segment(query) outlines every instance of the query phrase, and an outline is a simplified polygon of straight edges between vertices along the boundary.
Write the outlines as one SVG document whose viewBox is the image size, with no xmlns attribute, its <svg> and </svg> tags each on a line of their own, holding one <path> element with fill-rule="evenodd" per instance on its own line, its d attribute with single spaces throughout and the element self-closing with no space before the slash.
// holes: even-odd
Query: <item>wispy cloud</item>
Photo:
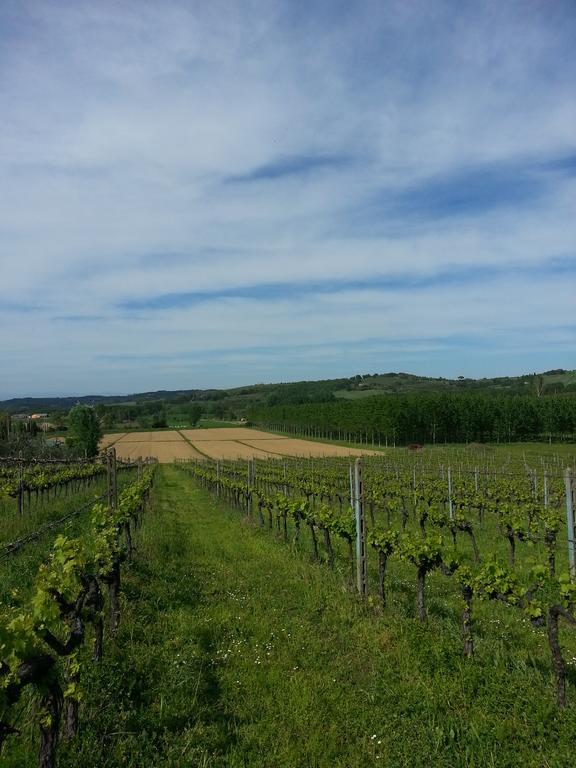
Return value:
<svg viewBox="0 0 576 768">
<path fill-rule="evenodd" d="M 12 315 L 25 314 L 42 313 L 46 308 L 36 303 L 30 303 L 23 301 L 0 298 L 0 314 Z"/>
<path fill-rule="evenodd" d="M 377 192 L 352 209 L 349 220 L 354 232 L 365 226 L 371 231 L 403 227 L 415 220 L 437 222 L 446 219 L 458 219 L 485 216 L 489 214 L 508 211 L 520 216 L 529 214 L 530 210 L 535 210 L 547 197 L 554 199 L 565 184 L 570 182 L 576 171 L 574 155 L 567 155 L 493 162 L 469 167 L 461 167 L 420 179 L 406 187 L 389 186 Z"/>
<path fill-rule="evenodd" d="M 52 323 L 75 324 L 81 324 L 104 323 L 110 319 L 108 316 L 100 314 L 101 315 L 94 315 L 71 314 L 67 315 L 54 315 L 51 319 Z"/>
<path fill-rule="evenodd" d="M 173 293 L 121 301 L 115 309 L 131 312 L 183 309 L 224 299 L 250 299 L 267 302 L 276 300 L 336 294 L 353 291 L 362 292 L 384 291 L 388 293 L 409 292 L 439 288 L 456 288 L 468 285 L 481 285 L 503 279 L 548 277 L 554 275 L 563 275 L 576 278 L 576 255 L 553 258 L 544 264 L 488 265 L 457 266 L 431 274 L 403 273 L 388 275 L 375 275 L 369 279 L 326 280 L 315 282 L 301 282 L 261 283 L 222 290 Z"/>
<path fill-rule="evenodd" d="M 288 177 L 305 177 L 323 170 L 338 170 L 349 166 L 352 161 L 351 157 L 344 155 L 336 155 L 330 156 L 320 154 L 316 155 L 304 155 L 280 158 L 265 165 L 256 168 L 246 173 L 230 177 L 228 181 L 234 183 L 242 183 L 264 181 L 271 181 Z"/>
<path fill-rule="evenodd" d="M 433 218 L 483 214 L 499 208 L 517 208 L 537 202 L 548 190 L 548 183 L 532 172 L 514 167 L 489 167 L 459 170 L 450 174 L 429 179 L 420 184 L 402 192 L 397 198 L 392 200 L 392 210 L 398 215 L 413 215 Z"/>
<path fill-rule="evenodd" d="M 7 0 L 0 6 L 0 356 L 12 363 L 0 381 L 0 395 L 30 392 L 31 381 L 52 391 L 132 391 L 162 387 L 229 385 L 267 378 L 299 379 L 405 366 L 439 375 L 484 374 L 572 365 L 569 328 L 574 307 L 576 211 L 576 60 L 573 54 L 576 13 L 571 0 L 491 2 L 368 0 L 364 3 L 218 0 L 210 3 L 64 0 Z M 158 365 L 129 357 L 136 352 L 157 357 Z"/>
</svg>

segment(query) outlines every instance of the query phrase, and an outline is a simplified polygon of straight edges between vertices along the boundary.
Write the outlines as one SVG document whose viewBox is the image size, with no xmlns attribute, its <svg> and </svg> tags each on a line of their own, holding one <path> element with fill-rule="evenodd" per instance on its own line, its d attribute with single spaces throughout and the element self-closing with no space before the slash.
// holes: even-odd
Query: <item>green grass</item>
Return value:
<svg viewBox="0 0 576 768">
<path fill-rule="evenodd" d="M 334 397 L 338 399 L 344 399 L 353 400 L 362 399 L 383 394 L 383 389 L 366 389 L 364 390 L 338 390 L 334 392 Z"/>
<path fill-rule="evenodd" d="M 576 723 L 576 677 L 571 666 L 568 710 L 559 713 L 553 704 L 550 665 L 543 637 L 501 606 L 487 606 L 477 623 L 477 658 L 471 662 L 462 657 L 456 603 L 446 596 L 440 582 L 430 584 L 429 625 L 421 626 L 413 617 L 413 581 L 408 570 L 394 575 L 391 606 L 382 617 L 371 601 L 364 606 L 346 588 L 345 566 L 334 572 L 309 561 L 305 533 L 300 553 L 210 497 L 176 467 L 160 467 L 154 505 L 138 534 L 136 561 L 124 579 L 124 614 L 117 645 L 107 645 L 104 664 L 85 677 L 82 734 L 72 745 L 63 745 L 59 767 L 130 768 L 202 766 L 214 768 L 359 768 L 364 766 L 470 768 L 525 766 L 557 768 L 573 766 Z M 2 764 L 11 768 L 34 765 L 35 749 L 23 713 L 24 739 L 12 741 Z"/>
</svg>

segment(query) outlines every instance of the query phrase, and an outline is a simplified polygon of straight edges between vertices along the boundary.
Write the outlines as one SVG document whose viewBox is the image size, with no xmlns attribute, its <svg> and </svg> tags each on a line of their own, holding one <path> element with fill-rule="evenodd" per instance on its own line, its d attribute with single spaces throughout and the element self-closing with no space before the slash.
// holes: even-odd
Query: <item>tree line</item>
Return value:
<svg viewBox="0 0 576 768">
<path fill-rule="evenodd" d="M 415 442 L 424 443 L 508 442 L 539 439 L 549 441 L 574 439 L 576 432 L 576 395 L 514 396 L 470 393 L 455 394 L 435 393 L 375 396 L 356 401 L 338 400 L 334 402 L 294 405 L 277 405 L 253 408 L 249 418 L 258 425 L 303 432 L 312 427 L 328 438 L 355 439 L 367 439 L 403 444 Z"/>
</svg>

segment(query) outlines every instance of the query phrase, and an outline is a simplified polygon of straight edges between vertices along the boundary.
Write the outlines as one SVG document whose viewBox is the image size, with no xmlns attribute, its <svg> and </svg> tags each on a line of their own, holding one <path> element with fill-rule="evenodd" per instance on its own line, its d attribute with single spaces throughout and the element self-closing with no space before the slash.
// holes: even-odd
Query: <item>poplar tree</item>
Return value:
<svg viewBox="0 0 576 768">
<path fill-rule="evenodd" d="M 68 444 L 89 457 L 95 456 L 98 452 L 98 445 L 101 435 L 101 430 L 99 420 L 93 407 L 82 405 L 76 405 L 70 410 L 68 418 L 68 424 L 69 434 L 67 440 Z"/>
</svg>

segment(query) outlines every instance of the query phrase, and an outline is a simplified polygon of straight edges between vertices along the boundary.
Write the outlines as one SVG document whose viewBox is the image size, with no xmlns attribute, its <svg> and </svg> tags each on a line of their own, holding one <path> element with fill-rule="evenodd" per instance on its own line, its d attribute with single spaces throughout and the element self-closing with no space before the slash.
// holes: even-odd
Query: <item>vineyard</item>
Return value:
<svg viewBox="0 0 576 768">
<path fill-rule="evenodd" d="M 37 702 L 34 712 L 39 731 L 38 766 L 55 766 L 57 747 L 62 726 L 64 739 L 71 740 L 78 730 L 80 705 L 80 679 L 87 663 L 101 663 L 104 651 L 104 626 L 114 638 L 120 621 L 120 570 L 132 558 L 132 532 L 145 508 L 153 480 L 153 467 L 117 465 L 115 454 L 111 452 L 97 463 L 50 462 L 26 466 L 21 460 L 2 460 L 0 494 L 18 501 L 17 510 L 19 526 L 10 525 L 10 515 L 3 509 L 4 532 L 20 527 L 18 539 L 3 543 L 0 550 L 3 601 L 0 606 L 0 750 L 5 741 L 18 734 L 18 713 L 34 693 Z M 87 487 L 103 476 L 106 482 L 105 492 L 80 505 Z M 47 519 L 39 528 L 22 533 L 38 520 L 38 507 Z M 53 531 L 60 531 L 52 543 L 42 545 L 43 538 Z M 62 514 L 62 495 L 75 509 Z M 123 477 L 119 470 L 137 470 L 138 477 Z M 104 622 L 104 608 L 108 612 L 108 622 Z M 31 567 L 36 566 L 36 574 L 31 577 Z"/>
<path fill-rule="evenodd" d="M 243 459 L 198 458 L 166 465 L 118 462 L 113 447 L 90 462 L 25 462 L 20 459 L 1 459 L 0 630 L 0 759 L 9 768 L 36 765 L 40 767 L 178 765 L 361 768 L 372 766 L 571 766 L 576 707 L 576 573 L 574 567 L 574 456 L 569 450 L 488 451 L 481 449 L 367 452 L 360 456 L 268 456 Z M 242 445 L 265 440 L 242 434 Z"/>
<path fill-rule="evenodd" d="M 73 492 L 82 487 L 86 487 L 105 472 L 105 467 L 101 464 L 81 463 L 70 466 L 62 466 L 63 462 L 51 462 L 39 464 L 27 463 L 15 460 L 3 460 L 0 469 L 0 498 L 8 496 L 17 500 L 19 512 L 24 513 L 25 500 L 29 509 L 32 505 L 32 496 L 36 502 L 50 498 L 50 492 L 68 495 L 69 491 Z"/>
<path fill-rule="evenodd" d="M 258 525 L 275 531 L 282 540 L 299 546 L 304 535 L 308 536 L 312 558 L 334 570 L 337 558 L 362 597 L 376 590 L 382 612 L 386 610 L 389 595 L 407 571 L 412 582 L 416 615 L 421 623 L 427 620 L 427 584 L 434 573 L 446 579 L 445 594 L 459 593 L 461 604 L 461 637 L 463 654 L 473 658 L 475 643 L 475 605 L 479 602 L 498 602 L 518 611 L 519 618 L 546 633 L 555 680 L 555 696 L 558 707 L 565 707 L 567 668 L 559 637 L 561 623 L 576 628 L 576 571 L 572 469 L 542 465 L 537 469 L 512 463 L 506 471 L 485 467 L 436 467 L 421 461 L 392 465 L 379 458 L 357 460 L 354 468 L 346 459 L 231 462 L 179 465 L 212 491 L 257 520 Z M 569 647 L 576 653 L 576 633 L 572 633 Z M 374 557 L 368 558 L 367 547 L 373 549 Z"/>
</svg>

